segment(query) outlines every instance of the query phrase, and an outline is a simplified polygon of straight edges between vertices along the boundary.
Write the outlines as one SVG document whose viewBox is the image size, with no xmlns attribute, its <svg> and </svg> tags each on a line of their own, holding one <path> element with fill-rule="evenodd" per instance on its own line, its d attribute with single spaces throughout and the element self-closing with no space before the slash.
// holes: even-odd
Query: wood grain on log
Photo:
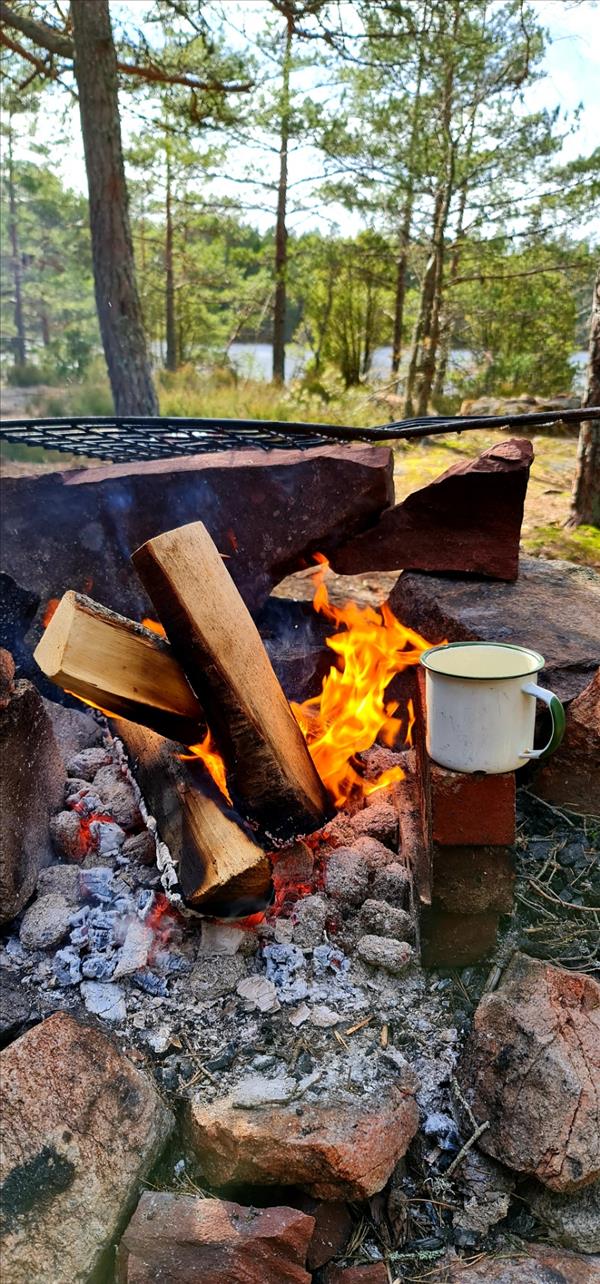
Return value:
<svg viewBox="0 0 600 1284">
<path fill-rule="evenodd" d="M 201 740 L 204 724 L 203 712 L 167 641 L 142 626 L 115 613 L 82 595 L 68 591 L 63 597 L 34 653 L 34 658 L 44 673 L 65 690 L 115 715 L 131 718 L 186 745 Z"/>
<path fill-rule="evenodd" d="M 228 779 L 233 795 L 266 832 L 284 837 L 318 828 L 325 816 L 328 804 L 325 789 L 316 772 L 303 737 L 271 665 L 257 629 L 203 523 L 196 522 L 150 539 L 132 557 L 172 644 L 173 649 L 202 705 L 230 772 Z"/>
<path fill-rule="evenodd" d="M 199 759 L 181 760 L 181 746 L 123 718 L 114 724 L 115 734 L 123 741 L 148 809 L 155 817 L 160 834 L 178 867 L 178 876 L 183 895 L 189 904 L 208 913 L 244 915 L 263 908 L 268 901 L 271 887 L 271 869 L 267 857 L 217 791 Z"/>
</svg>

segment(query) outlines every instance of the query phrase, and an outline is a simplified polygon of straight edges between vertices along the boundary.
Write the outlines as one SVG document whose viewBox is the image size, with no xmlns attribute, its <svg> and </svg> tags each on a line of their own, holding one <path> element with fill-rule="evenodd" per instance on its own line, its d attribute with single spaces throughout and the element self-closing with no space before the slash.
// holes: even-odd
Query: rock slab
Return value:
<svg viewBox="0 0 600 1284">
<path fill-rule="evenodd" d="M 1 1172 L 4 1219 L 2 1246 L 3 1275 L 14 1284 L 83 1284 L 87 1282 L 137 1195 L 140 1181 L 146 1176 L 168 1138 L 173 1121 L 151 1081 L 136 1069 L 102 1033 L 58 1012 L 20 1038 L 1 1054 L 4 1106 Z"/>
<path fill-rule="evenodd" d="M 600 575 L 590 568 L 559 560 L 554 561 L 523 556 L 520 562 L 519 578 L 513 585 L 454 577 L 445 577 L 408 572 L 401 575 L 388 600 L 389 607 L 404 624 L 418 631 L 433 644 L 442 641 L 480 640 L 513 643 L 534 649 L 543 655 L 546 662 L 541 681 L 564 701 L 571 701 L 590 683 L 600 664 Z"/>
<path fill-rule="evenodd" d="M 8 922 L 22 909 L 33 893 L 40 870 L 53 859 L 50 831 L 50 816 L 61 805 L 65 775 L 65 770 L 42 698 L 28 681 L 17 681 L 4 708 L 0 709 L 0 741 L 2 760 L 0 776 L 0 813 L 2 817 L 2 842 L 0 846 L 0 924 Z"/>
<path fill-rule="evenodd" d="M 588 975 L 568 971 L 522 955 L 515 955 L 499 988 L 480 1002 L 461 1063 L 460 1078 L 466 1096 L 479 1123 L 489 1119 L 490 1127 L 480 1138 L 479 1147 L 517 1172 L 528 1174 L 556 1192 L 572 1192 L 593 1182 L 600 1174 L 600 985 Z"/>
<path fill-rule="evenodd" d="M 439 1262 L 428 1278 L 428 1284 L 600 1284 L 600 1259 L 586 1258 L 577 1253 L 562 1250 L 546 1245 L 537 1245 L 526 1243 L 520 1253 L 510 1251 L 481 1256 L 480 1260 L 464 1261 L 454 1254 L 450 1254 Z"/>
<path fill-rule="evenodd" d="M 412 493 L 400 503 L 384 512 L 375 525 L 333 551 L 330 561 L 335 571 L 344 574 L 411 568 L 437 572 L 454 572 L 484 575 L 502 580 L 515 581 L 519 566 L 519 543 L 525 496 L 534 451 L 528 439 L 513 439 L 496 443 L 477 457 L 455 465 L 427 486 Z"/>
<path fill-rule="evenodd" d="M 3 522 L 2 570 L 40 595 L 42 607 L 50 597 L 60 597 L 66 589 L 88 592 L 91 575 L 95 597 L 123 614 L 138 619 L 153 612 L 129 560 L 132 551 L 161 532 L 201 519 L 227 561 L 226 565 L 251 612 L 259 610 L 278 581 L 307 562 L 312 550 L 326 550 L 364 528 L 394 501 L 391 451 L 384 447 L 334 445 L 305 450 L 244 450 L 72 470 L 67 472 L 2 479 Z"/>
<path fill-rule="evenodd" d="M 419 1125 L 413 1085 L 404 1089 L 400 1087 L 374 1099 L 330 1101 L 323 1105 L 307 1102 L 259 1110 L 236 1109 L 231 1097 L 207 1105 L 199 1096 L 190 1102 L 187 1115 L 187 1133 L 207 1179 L 216 1186 L 237 1183 L 296 1185 L 320 1199 L 365 1199 L 382 1189 L 399 1159 L 403 1156 Z"/>
<path fill-rule="evenodd" d="M 144 1192 L 120 1244 L 118 1259 L 117 1284 L 205 1284 L 310 1284 L 311 1277 L 305 1268 L 306 1255 L 314 1227 L 314 1218 L 289 1207 L 254 1208 L 220 1200 L 160 1192 Z"/>
<path fill-rule="evenodd" d="M 559 749 L 535 776 L 532 786 L 533 792 L 553 805 L 564 806 L 584 814 L 600 815 L 600 668 L 588 686 L 569 704 L 565 737 Z"/>
</svg>

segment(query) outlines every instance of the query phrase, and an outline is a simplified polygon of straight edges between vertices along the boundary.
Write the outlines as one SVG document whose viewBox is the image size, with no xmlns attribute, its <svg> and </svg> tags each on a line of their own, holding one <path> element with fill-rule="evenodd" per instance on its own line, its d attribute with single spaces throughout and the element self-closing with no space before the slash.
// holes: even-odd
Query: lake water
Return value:
<svg viewBox="0 0 600 1284">
<path fill-rule="evenodd" d="M 272 364 L 272 349 L 269 343 L 240 343 L 232 343 L 229 350 L 230 360 L 240 375 L 250 378 L 267 380 L 271 378 Z M 391 346 L 384 346 L 375 349 L 370 374 L 370 378 L 384 382 L 391 380 Z M 286 346 L 285 378 L 287 383 L 301 374 L 309 353 L 295 345 L 291 344 Z M 468 349 L 456 349 L 450 354 L 448 383 L 451 388 L 452 381 L 452 371 L 468 371 L 473 359 Z M 572 361 L 575 368 L 574 388 L 578 391 L 582 391 L 588 354 L 583 351 L 573 354 Z"/>
</svg>

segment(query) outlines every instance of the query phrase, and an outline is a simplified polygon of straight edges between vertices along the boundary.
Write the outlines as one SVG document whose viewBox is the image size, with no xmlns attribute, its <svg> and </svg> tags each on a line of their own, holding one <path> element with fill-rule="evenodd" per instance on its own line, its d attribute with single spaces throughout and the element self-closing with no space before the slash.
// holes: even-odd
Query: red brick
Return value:
<svg viewBox="0 0 600 1284">
<path fill-rule="evenodd" d="M 454 773 L 432 762 L 430 770 L 432 837 L 435 842 L 443 846 L 488 845 L 511 845 L 515 839 L 515 805 L 516 789 L 514 772 L 498 775 Z"/>
<path fill-rule="evenodd" d="M 436 909 L 455 914 L 480 914 L 490 911 L 497 913 L 510 913 L 512 909 L 514 876 L 512 850 L 507 847 L 473 847 L 465 846 L 445 847 L 433 846 L 433 904 Z"/>
<path fill-rule="evenodd" d="M 477 914 L 450 914 L 423 906 L 420 915 L 421 938 L 421 961 L 424 967 L 462 967 L 472 965 L 490 953 L 496 945 L 498 915 L 492 912 Z"/>
</svg>

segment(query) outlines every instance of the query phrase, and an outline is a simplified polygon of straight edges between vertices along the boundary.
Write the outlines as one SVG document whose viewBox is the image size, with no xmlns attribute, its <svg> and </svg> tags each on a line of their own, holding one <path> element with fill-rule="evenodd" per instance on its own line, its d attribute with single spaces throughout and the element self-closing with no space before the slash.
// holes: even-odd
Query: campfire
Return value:
<svg viewBox="0 0 600 1284">
<path fill-rule="evenodd" d="M 385 604 L 380 610 L 351 603 L 341 608 L 330 603 L 322 573 L 328 561 L 319 556 L 313 608 L 331 622 L 332 665 L 317 696 L 290 707 L 270 663 L 260 635 L 204 525 L 197 522 L 151 539 L 133 555 L 133 562 L 160 618 L 136 623 L 79 594 L 69 592 L 45 614 L 46 629 L 34 655 L 42 671 L 63 689 L 118 721 L 116 730 L 128 751 L 145 798 L 174 861 L 185 903 L 205 913 L 234 915 L 264 907 L 271 895 L 271 865 L 267 854 L 282 843 L 318 830 L 337 808 L 360 806 L 370 795 L 404 778 L 402 766 L 394 765 L 368 777 L 361 768 L 361 757 L 378 739 L 389 747 L 411 743 L 414 707 L 410 699 L 404 711 L 385 694 L 394 676 L 416 663 L 428 644 L 416 631 L 404 628 Z"/>
</svg>

